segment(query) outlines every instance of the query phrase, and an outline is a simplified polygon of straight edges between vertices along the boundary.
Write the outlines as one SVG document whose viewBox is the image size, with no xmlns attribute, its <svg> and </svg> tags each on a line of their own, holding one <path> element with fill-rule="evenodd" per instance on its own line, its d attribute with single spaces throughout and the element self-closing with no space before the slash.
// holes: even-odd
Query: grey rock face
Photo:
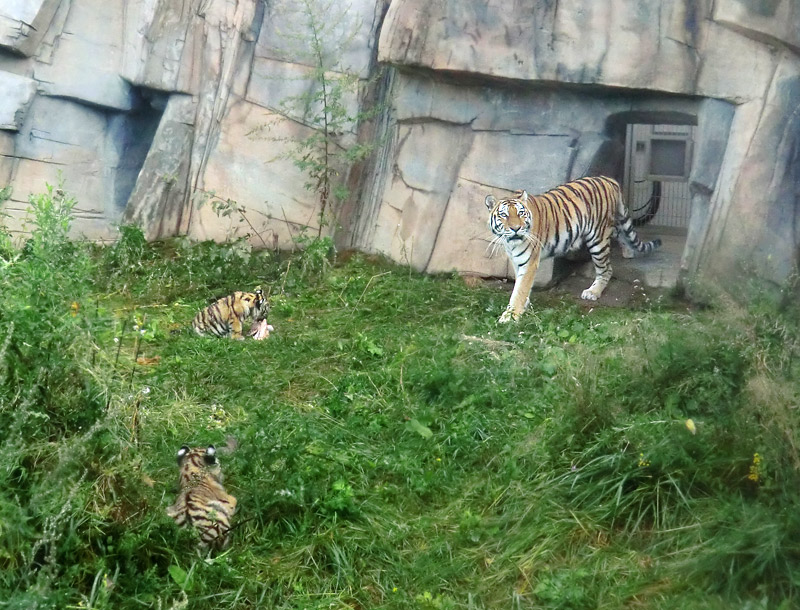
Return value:
<svg viewBox="0 0 800 610">
<path fill-rule="evenodd" d="M 350 74 L 360 85 L 343 100 L 351 117 L 379 102 L 379 116 L 352 120 L 335 138 L 338 150 L 356 143 L 373 147 L 371 157 L 359 164 L 338 166 L 340 178 L 351 190 L 331 231 L 339 243 L 377 252 L 428 271 L 458 270 L 484 275 L 510 275 L 503 253 L 491 257 L 482 198 L 523 187 L 535 193 L 582 175 L 604 173 L 620 177 L 627 122 L 696 124 L 691 176 L 692 218 L 682 264 L 684 274 L 712 271 L 720 277 L 735 277 L 742 258 L 758 273 L 779 284 L 793 272 L 798 258 L 798 120 L 800 101 L 800 5 L 794 0 L 635 0 L 538 2 L 533 0 L 356 0 L 338 22 L 340 42 L 324 60 L 332 74 Z M 15 193 L 6 206 L 11 228 L 20 230 L 28 193 L 40 191 L 61 172 L 83 211 L 75 233 L 95 239 L 113 239 L 116 222 L 139 222 L 150 239 L 183 233 L 198 239 L 223 239 L 242 234 L 242 223 L 215 215 L 204 202 L 217 197 L 247 207 L 254 246 L 288 247 L 305 226 L 317 231 L 320 200 L 292 159 L 293 143 L 313 133 L 320 107 L 285 103 L 288 99 L 314 92 L 313 65 L 304 31 L 303 2 L 244 0 L 147 0 L 6 0 L 0 8 L 0 182 L 12 184 Z M 380 66 L 386 72 L 378 84 L 372 80 Z"/>
</svg>

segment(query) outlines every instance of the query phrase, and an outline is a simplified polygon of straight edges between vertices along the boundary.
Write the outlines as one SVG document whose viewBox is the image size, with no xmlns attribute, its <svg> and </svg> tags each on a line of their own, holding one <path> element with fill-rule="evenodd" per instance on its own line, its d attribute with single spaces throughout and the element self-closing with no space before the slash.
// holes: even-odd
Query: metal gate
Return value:
<svg viewBox="0 0 800 610">
<path fill-rule="evenodd" d="M 623 188 L 631 217 L 636 225 L 648 224 L 683 229 L 688 228 L 690 213 L 690 194 L 688 181 L 691 162 L 695 126 L 690 125 L 648 124 L 629 124 L 627 128 L 624 183 Z"/>
</svg>

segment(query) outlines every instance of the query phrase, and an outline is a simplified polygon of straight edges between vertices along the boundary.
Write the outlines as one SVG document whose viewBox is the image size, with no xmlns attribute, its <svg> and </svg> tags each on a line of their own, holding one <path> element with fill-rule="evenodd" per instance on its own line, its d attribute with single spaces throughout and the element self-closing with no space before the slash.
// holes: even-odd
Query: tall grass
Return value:
<svg viewBox="0 0 800 610">
<path fill-rule="evenodd" d="M 0 608 L 475 608 L 789 608 L 797 605 L 800 526 L 798 515 L 798 318 L 794 308 L 754 301 L 748 308 L 723 301 L 697 312 L 682 304 L 589 310 L 556 293 L 536 293 L 531 311 L 515 326 L 495 326 L 508 294 L 490 285 L 469 288 L 458 276 L 428 276 L 353 252 L 330 259 L 330 244 L 320 241 L 293 255 L 253 251 L 243 242 L 220 245 L 175 240 L 149 245 L 135 227 L 123 227 L 116 245 L 101 249 L 67 239 L 74 201 L 59 189 L 31 198 L 30 238 L 25 248 L 3 250 L 0 354 Z M 164 512 L 176 494 L 175 452 L 182 444 L 236 448 L 220 456 L 228 490 L 240 501 L 231 548 L 214 556 L 199 556 L 193 531 L 179 530 Z M 202 339 L 184 329 L 209 298 L 257 285 L 270 291 L 275 333 L 260 343 Z"/>
</svg>

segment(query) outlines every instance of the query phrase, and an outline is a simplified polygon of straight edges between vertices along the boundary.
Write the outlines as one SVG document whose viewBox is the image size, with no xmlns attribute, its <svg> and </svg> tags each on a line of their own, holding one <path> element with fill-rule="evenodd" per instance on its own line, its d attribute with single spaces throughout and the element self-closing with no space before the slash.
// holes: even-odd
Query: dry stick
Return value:
<svg viewBox="0 0 800 610">
<path fill-rule="evenodd" d="M 284 209 L 281 205 L 281 210 L 284 221 L 286 223 L 289 234 L 292 239 L 292 251 L 293 253 L 295 249 L 294 244 L 294 238 L 292 234 L 292 229 L 291 224 L 288 220 Z"/>
<path fill-rule="evenodd" d="M 138 359 L 140 343 L 140 335 L 141 334 L 137 333 L 135 341 L 134 350 L 133 365 L 131 370 L 131 374 L 129 384 L 129 392 L 132 388 L 134 378 L 136 370 L 136 363 Z M 148 314 L 143 314 L 142 323 L 142 328 L 146 323 L 146 315 Z"/>
<path fill-rule="evenodd" d="M 138 396 L 134 404 L 133 412 L 131 416 L 130 427 L 129 431 L 130 435 L 130 441 L 134 446 L 138 446 L 139 442 L 139 410 L 141 399 Z"/>
<path fill-rule="evenodd" d="M 243 209 L 237 205 L 236 207 L 237 211 L 240 215 L 245 221 L 257 237 L 261 240 L 263 245 L 267 250 L 269 247 L 259 232 L 255 228 L 246 215 Z"/>
<path fill-rule="evenodd" d="M 289 260 L 284 276 L 281 287 L 280 292 L 280 296 L 284 296 L 284 289 L 286 281 L 291 265 L 292 262 L 293 261 Z"/>
<path fill-rule="evenodd" d="M 122 326 L 122 331 L 119 337 L 117 337 L 118 341 L 118 345 L 117 352 L 115 357 L 114 364 L 112 371 L 112 379 L 116 375 L 122 344 L 127 324 L 127 319 L 124 319 Z M 111 399 L 111 394 L 109 393 L 106 404 L 106 411 L 109 408 Z"/>
<path fill-rule="evenodd" d="M 99 296 L 96 300 L 95 316 L 94 321 L 96 323 L 98 319 L 99 313 Z M 97 349 L 93 349 L 92 353 L 91 364 L 94 370 Z M 93 340 L 92 345 L 96 348 Z"/>
<path fill-rule="evenodd" d="M 362 293 L 354 305 L 351 311 L 351 316 L 353 314 L 370 286 L 373 280 L 379 277 L 389 274 L 390 272 L 387 271 L 376 275 L 373 275 L 370 279 L 362 292 Z"/>
</svg>

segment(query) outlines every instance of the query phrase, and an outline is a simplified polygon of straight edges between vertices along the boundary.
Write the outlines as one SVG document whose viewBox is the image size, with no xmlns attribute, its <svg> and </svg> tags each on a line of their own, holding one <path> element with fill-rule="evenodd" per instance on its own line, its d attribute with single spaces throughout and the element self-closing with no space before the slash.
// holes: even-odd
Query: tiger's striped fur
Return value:
<svg viewBox="0 0 800 610">
<path fill-rule="evenodd" d="M 515 270 L 515 283 L 509 305 L 498 321 L 505 322 L 517 319 L 525 309 L 540 259 L 564 254 L 583 245 L 587 245 L 595 267 L 595 279 L 589 288 L 583 291 L 581 298 L 596 301 L 602 294 L 612 275 L 610 260 L 611 238 L 618 237 L 623 244 L 623 256 L 633 257 L 633 250 L 647 254 L 662 245 L 660 239 L 642 243 L 635 231 L 624 204 L 619 184 L 612 178 L 602 176 L 580 178 L 539 195 L 531 196 L 525 191 L 518 191 L 514 197 L 497 200 L 491 195 L 486 196 L 485 203 L 490 212 L 489 225 L 494 236 L 493 243 L 502 242 Z"/>
<path fill-rule="evenodd" d="M 223 478 L 214 446 L 210 445 L 206 448 L 202 447 L 190 449 L 186 446 L 181 447 L 177 455 L 180 472 L 178 496 L 174 504 L 167 508 L 167 513 L 180 526 L 187 524 L 194 526 L 200 535 L 200 547 L 204 549 L 210 547 L 216 549 L 224 548 L 228 544 L 232 517 L 236 509 L 237 501 L 235 497 L 227 493 L 222 483 Z"/>
<path fill-rule="evenodd" d="M 257 289 L 253 292 L 247 292 L 237 291 L 230 295 L 220 298 L 199 312 L 193 320 L 192 324 L 196 333 L 200 335 L 208 334 L 218 337 L 230 337 L 240 340 L 244 338 L 242 333 L 244 321 L 249 317 L 253 317 L 253 326 L 266 319 L 269 311 L 268 302 L 261 289 Z"/>
</svg>

